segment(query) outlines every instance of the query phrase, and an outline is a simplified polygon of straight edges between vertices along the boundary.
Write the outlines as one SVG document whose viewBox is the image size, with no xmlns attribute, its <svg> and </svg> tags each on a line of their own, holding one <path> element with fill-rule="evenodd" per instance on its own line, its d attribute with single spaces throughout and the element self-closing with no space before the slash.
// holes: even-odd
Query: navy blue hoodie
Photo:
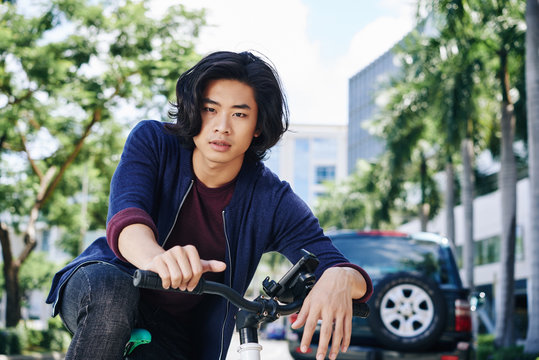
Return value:
<svg viewBox="0 0 539 360">
<path fill-rule="evenodd" d="M 225 237 L 227 241 L 225 261 L 227 265 L 224 276 L 225 283 L 243 294 L 250 283 L 261 257 L 265 252 L 276 251 L 284 255 L 293 263 L 298 262 L 303 248 L 313 253 L 321 260 L 316 272 L 317 279 L 326 268 L 349 262 L 332 244 L 323 232 L 308 206 L 292 191 L 288 183 L 282 181 L 261 162 L 245 161 L 238 175 L 234 194 L 223 214 Z M 120 162 L 111 181 L 109 211 L 107 223 L 122 210 L 136 208 L 149 215 L 158 242 L 163 246 L 173 228 L 182 204 L 192 185 L 194 177 L 192 169 L 192 151 L 181 146 L 177 138 L 166 131 L 163 123 L 149 120 L 140 122 L 128 136 Z M 234 328 L 234 319 L 237 309 L 221 297 L 213 296 L 212 302 L 200 320 L 207 330 L 201 340 L 201 359 L 225 359 Z M 58 300 L 64 285 L 75 269 L 87 263 L 96 262 L 112 263 L 132 275 L 135 268 L 114 255 L 108 243 L 118 243 L 102 237 L 96 240 L 69 264 L 55 275 L 47 302 L 53 304 L 53 317 L 58 313 Z M 358 268 L 366 278 L 369 289 L 362 301 L 366 301 L 372 291 L 370 280 L 364 271 Z"/>
</svg>

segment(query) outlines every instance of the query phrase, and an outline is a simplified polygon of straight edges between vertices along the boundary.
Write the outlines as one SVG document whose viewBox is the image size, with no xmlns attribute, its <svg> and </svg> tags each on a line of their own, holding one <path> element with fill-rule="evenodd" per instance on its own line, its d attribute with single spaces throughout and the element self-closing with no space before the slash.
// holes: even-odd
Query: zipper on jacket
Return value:
<svg viewBox="0 0 539 360">
<path fill-rule="evenodd" d="M 224 232 L 226 243 L 226 247 L 230 264 L 229 273 L 229 286 L 232 286 L 232 259 L 231 255 L 230 244 L 228 236 L 227 231 L 225 216 L 225 212 L 223 209 L 222 214 Z M 221 339 L 219 359 L 221 360 L 223 359 L 224 337 L 224 332 L 229 312 L 229 302 L 227 299 L 226 305 L 226 309 L 224 321 L 221 330 Z"/>
<path fill-rule="evenodd" d="M 173 223 L 161 247 L 164 248 L 175 226 L 179 216 L 180 212 L 181 209 L 185 201 L 193 186 L 195 180 L 191 180 L 191 182 L 180 204 L 178 209 Z"/>
</svg>

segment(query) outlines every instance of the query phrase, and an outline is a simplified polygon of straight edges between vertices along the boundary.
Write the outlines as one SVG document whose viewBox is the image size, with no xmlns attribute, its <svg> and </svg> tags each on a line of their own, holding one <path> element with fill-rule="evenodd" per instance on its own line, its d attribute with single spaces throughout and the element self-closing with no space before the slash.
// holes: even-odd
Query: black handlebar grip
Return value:
<svg viewBox="0 0 539 360">
<path fill-rule="evenodd" d="M 133 277 L 133 283 L 136 287 L 161 290 L 163 289 L 161 279 L 157 273 L 149 271 L 141 270 L 136 270 Z"/>
<path fill-rule="evenodd" d="M 353 316 L 357 316 L 359 317 L 366 318 L 368 317 L 370 313 L 370 309 L 368 304 L 366 303 L 362 303 L 355 301 L 353 303 Z"/>
<path fill-rule="evenodd" d="M 133 276 L 133 282 L 134 286 L 142 288 L 152 289 L 159 290 L 164 290 L 161 279 L 157 273 L 150 271 L 142 270 L 138 269 L 140 270 L 136 270 Z M 168 291 L 180 292 L 198 295 L 202 294 L 204 290 L 205 281 L 201 278 L 199 282 L 195 288 L 191 291 L 185 291 L 178 289 L 169 288 Z"/>
</svg>

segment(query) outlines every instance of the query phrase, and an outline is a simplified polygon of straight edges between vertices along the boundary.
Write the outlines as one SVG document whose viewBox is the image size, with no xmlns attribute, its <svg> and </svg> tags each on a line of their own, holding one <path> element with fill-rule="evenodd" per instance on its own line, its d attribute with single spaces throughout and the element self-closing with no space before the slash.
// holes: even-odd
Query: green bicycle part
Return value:
<svg viewBox="0 0 539 360">
<path fill-rule="evenodd" d="M 140 345 L 146 344 L 151 342 L 151 335 L 149 331 L 144 329 L 137 328 L 132 330 L 130 339 L 126 345 L 124 352 L 124 357 L 132 353 L 134 349 Z"/>
</svg>

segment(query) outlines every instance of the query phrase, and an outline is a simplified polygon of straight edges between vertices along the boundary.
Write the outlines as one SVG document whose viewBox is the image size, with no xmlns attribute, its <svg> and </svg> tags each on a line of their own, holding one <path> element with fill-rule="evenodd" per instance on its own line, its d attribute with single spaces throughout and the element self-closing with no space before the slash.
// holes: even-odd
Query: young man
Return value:
<svg viewBox="0 0 539 360">
<path fill-rule="evenodd" d="M 294 327 L 305 326 L 301 345 L 306 349 L 310 342 L 318 320 L 323 320 L 317 357 L 323 359 L 330 347 L 329 357 L 333 359 L 349 345 L 351 330 L 352 299 L 367 300 L 373 290 L 370 279 L 360 267 L 348 263 L 324 235 L 311 211 L 293 192 L 288 184 L 281 181 L 260 161 L 288 128 L 288 110 L 277 74 L 264 60 L 250 53 L 217 52 L 209 55 L 179 78 L 176 90 L 177 102 L 170 114 L 176 121 L 173 125 L 148 120 L 139 123 L 128 137 L 120 162 L 112 179 L 106 238 L 99 238 L 71 263 L 56 275 L 47 302 L 54 304 L 53 315 L 60 314 L 66 326 L 74 335 L 66 359 L 119 359 L 133 327 L 144 327 L 152 333 L 152 343 L 137 348 L 135 357 L 141 359 L 225 359 L 234 327 L 234 316 L 237 309 L 218 296 L 200 296 L 138 289 L 132 286 L 131 276 L 136 268 L 158 272 L 164 287 L 193 290 L 201 277 L 229 285 L 241 293 L 246 292 L 263 252 L 278 251 L 295 264 L 304 248 L 318 256 L 320 263 L 316 273 L 318 281 L 306 299 Z"/>
</svg>

